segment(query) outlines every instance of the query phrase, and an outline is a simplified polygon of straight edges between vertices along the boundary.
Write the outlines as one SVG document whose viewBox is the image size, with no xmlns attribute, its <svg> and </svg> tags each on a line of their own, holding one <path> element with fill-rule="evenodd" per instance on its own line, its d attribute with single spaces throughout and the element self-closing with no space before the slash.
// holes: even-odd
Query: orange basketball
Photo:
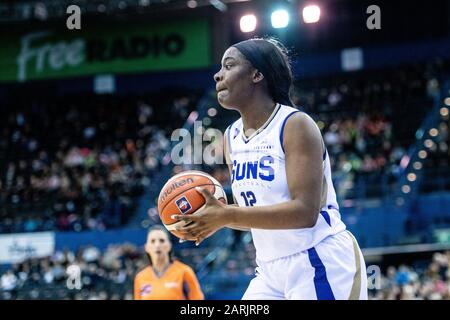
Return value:
<svg viewBox="0 0 450 320">
<path fill-rule="evenodd" d="M 178 221 L 171 218 L 172 215 L 187 214 L 193 214 L 199 209 L 203 207 L 205 203 L 205 199 L 194 187 L 206 187 L 209 192 L 217 199 L 225 204 L 227 204 L 226 195 L 220 183 L 210 175 L 200 171 L 190 170 L 178 174 L 169 179 L 163 187 L 158 198 L 158 211 L 162 222 L 167 229 L 177 237 L 181 237 L 174 228 L 185 225 L 186 221 Z"/>
</svg>

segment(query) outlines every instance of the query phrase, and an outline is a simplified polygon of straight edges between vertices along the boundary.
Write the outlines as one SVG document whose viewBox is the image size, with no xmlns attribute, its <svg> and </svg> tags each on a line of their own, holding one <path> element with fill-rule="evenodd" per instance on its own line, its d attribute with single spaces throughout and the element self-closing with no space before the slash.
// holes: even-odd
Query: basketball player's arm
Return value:
<svg viewBox="0 0 450 320">
<path fill-rule="evenodd" d="M 228 140 L 227 138 L 228 134 L 228 129 L 227 129 L 224 134 L 223 143 L 223 149 L 225 160 L 229 170 L 230 180 L 231 182 L 232 172 L 232 164 L 230 156 L 228 149 Z M 231 223 L 226 227 L 233 229 L 241 231 L 250 231 L 250 228 L 237 225 L 233 223 Z M 234 204 L 231 206 L 238 206 L 236 200 L 233 195 Z"/>
<path fill-rule="evenodd" d="M 323 146 L 320 130 L 312 119 L 304 113 L 297 113 L 288 119 L 285 126 L 283 144 L 285 151 L 286 173 L 288 188 L 291 200 L 274 205 L 246 207 L 225 206 L 210 195 L 206 189 L 197 188 L 206 199 L 207 206 L 195 215 L 177 216 L 177 219 L 195 223 L 180 228 L 179 231 L 188 237 L 193 237 L 199 239 L 198 243 L 209 236 L 212 230 L 231 225 L 236 225 L 240 227 L 262 229 L 294 229 L 309 228 L 314 226 L 319 215 L 323 176 Z"/>
</svg>

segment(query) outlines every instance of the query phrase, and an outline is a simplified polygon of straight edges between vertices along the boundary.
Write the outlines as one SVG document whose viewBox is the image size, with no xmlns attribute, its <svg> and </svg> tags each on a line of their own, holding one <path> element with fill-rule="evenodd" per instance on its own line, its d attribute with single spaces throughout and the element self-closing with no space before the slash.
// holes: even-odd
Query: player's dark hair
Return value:
<svg viewBox="0 0 450 320">
<path fill-rule="evenodd" d="M 147 236 L 151 232 L 156 230 L 164 232 L 167 236 L 168 240 L 171 242 L 170 238 L 170 234 L 168 232 L 163 226 L 159 225 L 153 225 L 152 227 L 148 229 Z M 173 252 L 173 244 L 172 247 L 170 251 L 169 252 L 169 261 L 172 262 L 174 261 Z M 149 265 L 153 267 L 153 263 L 150 254 L 147 253 L 146 255 L 147 255 L 149 261 Z"/>
<path fill-rule="evenodd" d="M 253 38 L 232 45 L 241 52 L 244 56 L 252 65 L 256 69 L 261 72 L 266 80 L 269 92 L 274 101 L 284 105 L 293 106 L 294 105 L 290 97 L 290 92 L 293 81 L 293 77 L 289 59 L 289 54 L 287 48 L 280 42 L 273 38 Z"/>
</svg>

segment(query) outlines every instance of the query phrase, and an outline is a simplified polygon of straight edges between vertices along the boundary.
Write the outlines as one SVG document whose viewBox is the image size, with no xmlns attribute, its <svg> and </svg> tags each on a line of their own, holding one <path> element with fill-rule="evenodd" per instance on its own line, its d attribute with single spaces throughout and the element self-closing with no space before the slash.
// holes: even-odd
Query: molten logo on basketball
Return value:
<svg viewBox="0 0 450 320">
<path fill-rule="evenodd" d="M 182 214 L 186 214 L 192 207 L 190 203 L 188 201 L 185 196 L 184 196 L 177 200 L 176 199 L 176 204 Z"/>
<path fill-rule="evenodd" d="M 185 185 L 186 184 L 191 184 L 195 181 L 191 178 L 187 178 L 179 181 L 176 181 L 166 188 L 164 194 L 161 195 L 161 201 L 165 201 L 166 198 L 176 189 Z"/>
</svg>

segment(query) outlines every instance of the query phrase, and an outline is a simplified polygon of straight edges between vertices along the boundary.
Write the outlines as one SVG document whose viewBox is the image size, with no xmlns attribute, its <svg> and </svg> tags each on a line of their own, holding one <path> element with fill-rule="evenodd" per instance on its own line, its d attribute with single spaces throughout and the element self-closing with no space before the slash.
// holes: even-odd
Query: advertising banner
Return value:
<svg viewBox="0 0 450 320">
<path fill-rule="evenodd" d="M 53 232 L 39 232 L 35 233 L 9 234 L 4 235 L 0 235 L 0 264 L 15 263 L 19 263 L 30 258 L 36 258 L 49 256 L 54 253 L 55 245 L 55 238 Z"/>
<path fill-rule="evenodd" d="M 21 82 L 29 80 L 81 76 L 105 73 L 109 74 L 119 73 L 158 71 L 191 69 L 207 67 L 211 64 L 209 24 L 206 20 L 199 19 L 157 24 L 133 24 L 129 22 L 123 25 L 106 26 L 76 30 L 68 30 L 63 24 L 61 28 L 41 29 L 28 32 L 13 31 L 9 34 L 0 35 L 0 81 L 5 82 L 17 81 Z"/>
</svg>

